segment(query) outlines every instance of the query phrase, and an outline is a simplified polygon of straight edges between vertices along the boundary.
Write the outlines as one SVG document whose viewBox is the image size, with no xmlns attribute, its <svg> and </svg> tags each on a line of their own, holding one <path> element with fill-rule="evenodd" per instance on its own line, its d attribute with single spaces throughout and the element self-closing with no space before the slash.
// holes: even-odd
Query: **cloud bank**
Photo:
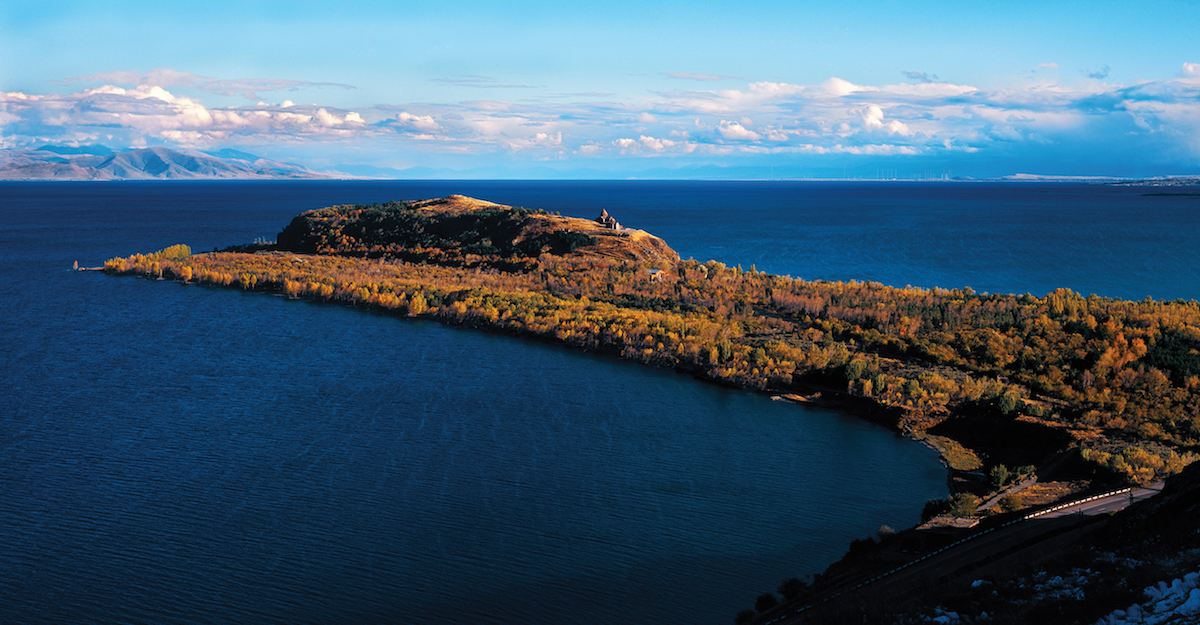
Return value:
<svg viewBox="0 0 1200 625">
<path fill-rule="evenodd" d="M 862 85 L 835 76 L 816 84 L 758 81 L 736 89 L 664 90 L 634 99 L 617 99 L 601 94 L 563 94 L 512 101 L 482 100 L 447 103 L 396 103 L 349 109 L 284 102 L 215 107 L 171 91 L 183 87 L 214 93 L 252 95 L 319 84 L 277 79 L 214 79 L 163 68 L 149 73 L 113 72 L 65 80 L 65 84 L 105 82 L 102 86 L 60 94 L 0 93 L 1 148 L 28 147 L 48 143 L 71 145 L 98 143 L 131 148 L 151 144 L 204 149 L 224 147 L 326 145 L 331 152 L 359 147 L 416 157 L 433 154 L 493 163 L 555 161 L 581 166 L 604 162 L 612 168 L 656 158 L 678 166 L 767 158 L 804 167 L 862 162 L 876 168 L 897 161 L 953 168 L 961 172 L 1000 168 L 1015 172 L 1059 167 L 1057 173 L 1118 175 L 1133 160 L 1177 174 L 1200 170 L 1200 63 L 1183 63 L 1176 77 L 1122 85 L 1102 83 L 1107 66 L 1077 84 L 1042 81 L 989 90 L 941 81 L 932 73 L 909 71 L 894 85 Z M 711 74 L 664 73 L 665 80 L 715 81 L 729 78 Z M 448 79 L 490 85 L 485 76 Z"/>
</svg>

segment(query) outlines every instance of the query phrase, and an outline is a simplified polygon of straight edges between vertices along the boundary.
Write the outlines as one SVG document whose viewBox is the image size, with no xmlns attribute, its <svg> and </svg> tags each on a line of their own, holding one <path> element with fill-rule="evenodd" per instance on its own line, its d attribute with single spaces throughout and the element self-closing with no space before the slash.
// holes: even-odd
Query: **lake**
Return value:
<svg viewBox="0 0 1200 625">
<path fill-rule="evenodd" d="M 1133 299 L 1200 297 L 1198 201 L 1195 196 L 1150 196 L 1145 189 L 1085 185 L 641 182 L 330 182 L 0 183 L 0 342 L 6 355 L 0 365 L 0 474 L 7 504 L 0 508 L 0 621 L 19 623 L 295 623 L 725 623 L 785 577 L 817 573 L 878 526 L 910 527 L 927 499 L 946 495 L 945 472 L 926 448 L 866 422 L 698 382 L 686 376 L 551 345 L 281 297 L 70 271 L 72 261 L 92 267 L 111 257 L 187 243 L 197 251 L 271 237 L 303 210 L 335 204 L 463 195 L 589 218 L 605 208 L 624 224 L 654 232 L 687 257 L 802 277 L 1042 293 L 1060 287 Z"/>
</svg>

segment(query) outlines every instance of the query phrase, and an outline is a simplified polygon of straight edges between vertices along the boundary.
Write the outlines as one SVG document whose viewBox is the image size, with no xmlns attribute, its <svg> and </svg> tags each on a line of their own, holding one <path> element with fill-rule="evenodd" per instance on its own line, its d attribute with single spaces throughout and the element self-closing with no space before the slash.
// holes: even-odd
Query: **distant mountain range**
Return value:
<svg viewBox="0 0 1200 625">
<path fill-rule="evenodd" d="M 603 180 L 626 179 L 662 180 L 763 180 L 766 174 L 777 180 L 788 180 L 790 175 L 781 171 L 778 179 L 773 168 L 760 166 L 693 165 L 681 167 L 651 167 L 634 173 L 601 169 L 573 167 L 558 169 L 544 165 L 517 167 L 495 165 L 464 169 L 418 166 L 401 169 L 360 163 L 340 163 L 325 171 L 316 171 L 300 165 L 271 160 L 233 149 L 206 152 L 158 147 L 129 150 L 115 150 L 103 145 L 67 146 L 45 145 L 37 148 L 0 150 L 0 180 L 111 180 L 298 179 L 473 180 Z M 1103 176 L 1076 176 L 1016 174 L 978 180 L 1026 182 L 1082 182 L 1145 186 L 1200 186 L 1200 176 L 1164 176 L 1144 179 Z M 804 179 L 821 180 L 844 180 L 835 176 L 815 175 Z M 961 182 L 977 180 L 961 176 L 950 179 Z"/>
<path fill-rule="evenodd" d="M 177 179 L 325 179 L 333 176 L 297 165 L 275 161 L 235 150 L 224 150 L 212 153 L 156 147 L 122 151 L 115 151 L 101 145 L 76 147 L 46 146 L 35 149 L 17 150 L 0 150 L 0 180 L 126 180 Z"/>
</svg>

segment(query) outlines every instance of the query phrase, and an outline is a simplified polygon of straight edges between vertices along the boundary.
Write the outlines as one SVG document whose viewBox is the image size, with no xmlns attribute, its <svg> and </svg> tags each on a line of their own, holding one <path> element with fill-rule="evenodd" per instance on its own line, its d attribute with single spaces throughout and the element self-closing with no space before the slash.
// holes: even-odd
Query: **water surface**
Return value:
<svg viewBox="0 0 1200 625">
<path fill-rule="evenodd" d="M 924 500 L 945 494 L 945 474 L 930 451 L 867 423 L 703 384 L 681 375 L 539 343 L 271 296 L 69 271 L 72 261 L 98 266 L 107 258 L 187 243 L 199 251 L 273 236 L 299 211 L 333 204 L 433 197 L 456 193 L 590 218 L 605 207 L 625 224 L 657 233 L 683 255 L 801 277 L 1043 293 L 1058 287 L 1122 297 L 1197 298 L 1200 284 L 1193 251 L 1200 248 L 1196 197 L 1142 196 L 1144 190 L 1080 185 L 987 185 L 586 182 L 446 182 L 392 182 L 0 184 L 0 347 L 0 478 L 7 505 L 0 507 L 0 621 L 20 623 L 236 622 L 725 623 L 785 577 L 818 572 L 879 525 L 911 526 Z"/>
</svg>

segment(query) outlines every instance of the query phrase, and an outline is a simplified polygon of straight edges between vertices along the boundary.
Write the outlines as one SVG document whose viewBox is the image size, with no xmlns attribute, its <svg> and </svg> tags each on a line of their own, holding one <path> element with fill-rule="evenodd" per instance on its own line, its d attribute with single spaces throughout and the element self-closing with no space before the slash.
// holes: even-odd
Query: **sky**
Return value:
<svg viewBox="0 0 1200 625">
<path fill-rule="evenodd" d="M 638 178 L 900 178 L 987 177 L 1021 174 L 1141 177 L 1200 173 L 1200 0 L 1168 0 L 1017 3 L 1000 1 L 908 2 L 885 0 L 722 2 L 475 2 L 234 2 L 176 3 L 5 0 L 0 9 L 0 149 L 100 144 L 116 149 L 156 146 L 213 151 L 228 148 L 320 169 L 397 176 Z"/>
</svg>

